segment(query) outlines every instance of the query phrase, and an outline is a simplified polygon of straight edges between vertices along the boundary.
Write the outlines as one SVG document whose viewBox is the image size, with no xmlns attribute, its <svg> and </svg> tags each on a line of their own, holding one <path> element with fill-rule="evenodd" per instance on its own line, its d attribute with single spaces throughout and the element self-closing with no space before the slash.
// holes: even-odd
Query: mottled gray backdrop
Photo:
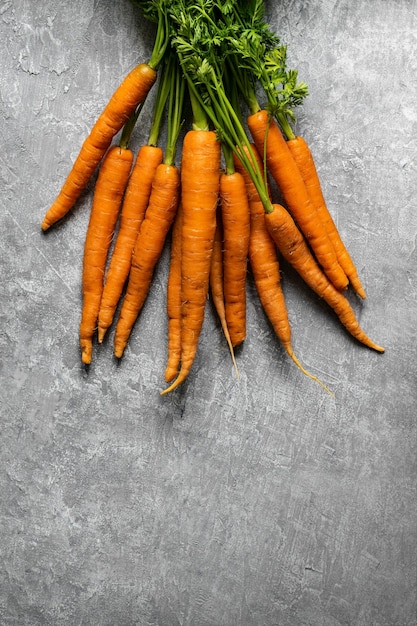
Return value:
<svg viewBox="0 0 417 626">
<path fill-rule="evenodd" d="M 268 18 L 288 46 L 288 62 L 310 86 L 310 95 L 298 117 L 297 129 L 311 143 L 331 211 L 358 267 L 369 297 L 363 305 L 354 296 L 351 301 L 366 332 L 387 348 L 381 357 L 352 341 L 329 310 L 283 264 L 283 280 L 297 355 L 337 394 L 334 400 L 298 371 L 283 352 L 260 307 L 250 274 L 248 278 L 248 339 L 237 355 L 242 379 L 237 383 L 216 317 L 209 304 L 197 358 L 187 384 L 169 397 L 160 398 L 166 355 L 165 296 L 168 248 L 158 265 L 152 289 L 122 363 L 113 360 L 111 338 L 96 351 L 89 373 L 81 368 L 78 344 L 81 257 L 94 181 L 67 221 L 43 237 L 39 221 L 57 192 L 83 140 L 114 88 L 138 60 L 148 60 L 154 35 L 127 0 L 0 0 L 0 95 L 1 313 L 0 622 L 2 626 L 407 626 L 416 625 L 416 405 L 417 3 L 412 0 L 293 0 L 267 3 Z M 152 97 L 131 145 L 136 149 L 147 139 Z"/>
</svg>

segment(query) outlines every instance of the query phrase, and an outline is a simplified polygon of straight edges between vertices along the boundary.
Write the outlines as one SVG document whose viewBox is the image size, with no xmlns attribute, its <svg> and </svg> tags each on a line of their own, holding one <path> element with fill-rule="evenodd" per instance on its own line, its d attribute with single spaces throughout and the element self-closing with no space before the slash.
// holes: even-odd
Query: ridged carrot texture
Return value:
<svg viewBox="0 0 417 626">
<path fill-rule="evenodd" d="M 165 373 L 165 381 L 168 383 L 172 381 L 178 373 L 181 359 L 181 328 L 182 306 L 181 279 L 181 252 L 182 230 L 182 206 L 180 202 L 172 230 L 169 270 L 167 284 L 167 305 L 168 327 L 168 352 L 167 363 Z"/>
<path fill-rule="evenodd" d="M 219 218 L 217 221 L 210 270 L 210 288 L 213 304 L 218 315 L 225 338 L 228 345 L 231 357 L 236 373 L 237 378 L 239 379 L 239 373 L 234 353 L 234 347 L 231 338 L 226 317 L 225 297 L 224 286 L 224 271 L 223 230 L 221 221 Z"/>
<path fill-rule="evenodd" d="M 356 318 L 353 310 L 347 298 L 335 288 L 322 271 L 310 251 L 302 234 L 297 227 L 294 221 L 286 209 L 280 205 L 274 204 L 272 212 L 266 215 L 265 219 L 269 233 L 283 256 L 296 270 L 313 291 L 326 302 L 334 311 L 341 322 L 352 336 L 368 347 L 380 352 L 385 352 L 383 348 L 372 341 L 361 328 Z"/>
<path fill-rule="evenodd" d="M 158 146 L 144 145 L 139 150 L 134 166 L 130 175 L 122 205 L 119 228 L 114 248 L 105 280 L 98 318 L 98 341 L 102 342 L 107 330 L 111 325 L 130 270 L 133 250 L 148 204 L 152 186 L 152 182 L 157 168 L 161 164 L 163 157 L 163 150 Z"/>
<path fill-rule="evenodd" d="M 117 358 L 121 358 L 125 349 L 130 333 L 147 297 L 156 264 L 162 252 L 167 234 L 173 222 L 178 207 L 180 178 L 179 171 L 176 166 L 163 163 L 157 167 L 153 181 L 149 204 L 135 244 L 127 286 L 115 332 L 114 345 L 114 353 Z"/>
<path fill-rule="evenodd" d="M 333 396 L 332 392 L 317 377 L 306 370 L 295 355 L 292 345 L 292 335 L 287 308 L 281 282 L 280 267 L 276 246 L 269 233 L 266 224 L 264 207 L 254 184 L 249 175 L 240 162 L 236 158 L 235 163 L 237 171 L 241 172 L 244 177 L 247 188 L 250 212 L 250 226 L 249 259 L 255 284 L 262 307 L 277 336 L 287 353 L 301 371 L 307 376 L 322 386 L 329 394 Z M 262 159 L 257 151 L 256 146 L 252 145 L 251 150 L 261 172 L 263 168 Z"/>
<path fill-rule="evenodd" d="M 310 198 L 300 172 L 290 152 L 286 142 L 275 120 L 271 118 L 266 110 L 262 110 L 248 117 L 248 126 L 257 149 L 260 155 L 265 155 L 267 167 L 278 186 L 291 213 L 311 246 L 318 261 L 336 288 L 343 290 L 347 288 L 348 280 L 336 257 L 336 253 L 324 227 Z"/>
<path fill-rule="evenodd" d="M 114 93 L 95 123 L 91 131 L 85 140 L 77 157 L 56 199 L 44 216 L 42 223 L 42 230 L 45 231 L 68 213 L 78 199 L 110 145 L 112 140 L 141 102 L 143 102 L 156 79 L 157 72 L 145 62 L 138 65 L 128 74 Z"/>
<path fill-rule="evenodd" d="M 79 330 L 82 362 L 86 364 L 91 363 L 92 355 L 92 341 L 97 324 L 97 320 L 103 288 L 103 281 L 108 254 L 133 160 L 133 154 L 131 150 L 113 146 L 108 151 L 101 165 L 94 193 L 92 207 L 85 241 L 83 261 L 82 284 L 83 303 L 81 321 Z"/>
<path fill-rule="evenodd" d="M 246 337 L 246 295 L 247 261 L 249 246 L 250 220 L 249 208 L 245 180 L 240 172 L 229 173 L 222 173 L 220 180 L 220 199 L 223 229 L 223 264 L 225 313 L 231 341 L 234 347 L 242 343 Z"/>
<path fill-rule="evenodd" d="M 297 136 L 287 141 L 288 147 L 296 163 L 301 174 L 311 199 L 316 208 L 319 218 L 324 225 L 330 240 L 335 250 L 338 261 L 349 280 L 353 288 L 360 297 L 367 298 L 353 261 L 343 241 L 331 215 L 326 203 L 312 153 L 307 143 L 302 136 Z"/>
<path fill-rule="evenodd" d="M 185 135 L 183 145 L 181 167 L 181 193 L 183 213 L 182 244 L 182 296 L 183 302 L 181 336 L 181 366 L 179 374 L 173 383 L 160 393 L 163 395 L 171 391 L 186 380 L 195 358 L 199 338 L 203 322 L 209 286 L 209 278 L 216 224 L 216 210 L 219 194 L 220 163 L 221 151 L 215 132 L 207 130 L 190 130 Z"/>
</svg>

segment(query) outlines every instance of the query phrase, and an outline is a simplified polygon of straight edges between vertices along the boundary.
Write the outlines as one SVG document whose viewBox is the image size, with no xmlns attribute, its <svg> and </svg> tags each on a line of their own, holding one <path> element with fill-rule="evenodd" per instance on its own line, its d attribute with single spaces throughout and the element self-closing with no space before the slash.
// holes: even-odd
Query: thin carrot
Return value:
<svg viewBox="0 0 417 626">
<path fill-rule="evenodd" d="M 109 147 L 114 137 L 118 133 L 141 102 L 143 102 L 156 79 L 157 73 L 151 66 L 145 63 L 140 63 L 128 74 L 114 93 L 95 123 L 91 131 L 85 140 L 67 178 L 54 202 L 45 214 L 42 224 L 42 230 L 45 231 L 68 213 L 78 199 Z"/>
<path fill-rule="evenodd" d="M 345 272 L 353 288 L 360 297 L 367 298 L 353 261 L 342 239 L 326 204 L 317 170 L 312 153 L 305 139 L 300 136 L 295 136 L 287 141 L 288 147 L 297 165 L 302 176 L 311 199 L 316 208 L 319 218 L 324 225 L 326 230 L 335 250 L 339 263 Z"/>
<path fill-rule="evenodd" d="M 181 320 L 182 310 L 181 277 L 181 258 L 182 206 L 180 202 L 172 229 L 171 247 L 169 269 L 167 285 L 167 304 L 168 326 L 168 355 L 165 373 L 165 382 L 171 382 L 178 373 L 181 357 Z"/>
<path fill-rule="evenodd" d="M 140 148 L 128 182 L 121 211 L 120 224 L 114 248 L 105 280 L 98 318 L 98 342 L 102 342 L 106 332 L 112 323 L 116 309 L 129 273 L 134 246 L 148 205 L 153 179 L 156 169 L 163 159 L 163 150 L 158 146 L 144 145 Z"/>
<path fill-rule="evenodd" d="M 314 292 L 322 298 L 335 312 L 344 326 L 352 336 L 365 345 L 379 352 L 385 352 L 383 348 L 373 342 L 360 327 L 353 310 L 347 298 L 335 288 L 322 271 L 311 253 L 305 240 L 288 211 L 280 205 L 274 203 L 273 211 L 265 216 L 266 225 L 271 236 L 283 256 L 297 271 Z"/>
<path fill-rule="evenodd" d="M 101 165 L 95 189 L 90 218 L 85 241 L 82 278 L 83 301 L 80 328 L 80 341 L 82 362 L 86 364 L 91 363 L 92 355 L 92 340 L 96 327 L 103 287 L 103 280 L 108 253 L 133 160 L 133 154 L 131 150 L 122 148 L 118 146 L 112 146 L 108 151 Z"/>
<path fill-rule="evenodd" d="M 174 219 L 178 204 L 180 179 L 179 172 L 176 166 L 163 163 L 157 167 L 153 181 L 149 203 L 135 243 L 127 286 L 116 328 L 114 342 L 114 353 L 116 357 L 121 358 L 125 349 L 130 333 L 147 297 L 156 263 L 160 258 L 167 234 Z"/>
<path fill-rule="evenodd" d="M 318 378 L 306 370 L 295 355 L 292 345 L 291 330 L 285 299 L 281 283 L 280 266 L 276 246 L 268 232 L 266 225 L 264 205 L 252 180 L 247 171 L 236 157 L 235 162 L 237 171 L 241 172 L 244 177 L 247 189 L 250 212 L 250 228 L 249 259 L 256 287 L 261 303 L 266 315 L 287 353 L 301 371 L 310 378 L 319 383 L 330 395 L 334 395 Z M 258 167 L 262 170 L 262 160 L 255 146 L 251 145 L 253 156 L 258 163 Z"/>
<path fill-rule="evenodd" d="M 209 283 L 210 268 L 216 224 L 216 209 L 219 195 L 220 145 L 213 130 L 192 129 L 186 133 L 183 144 L 181 174 L 183 218 L 182 241 L 182 286 L 183 312 L 181 334 L 181 366 L 179 374 L 173 383 L 160 393 L 163 395 L 171 391 L 186 380 L 195 358 L 199 338 L 203 322 Z"/>
<path fill-rule="evenodd" d="M 290 212 L 296 220 L 314 252 L 317 259 L 329 278 L 338 289 L 343 290 L 347 288 L 348 280 L 337 260 L 336 254 L 325 229 L 318 217 L 316 209 L 308 194 L 305 184 L 278 125 L 265 109 L 248 116 L 248 125 L 259 154 L 265 154 L 267 167 L 282 193 Z"/>
<path fill-rule="evenodd" d="M 220 199 L 223 229 L 224 294 L 226 319 L 232 345 L 236 346 L 242 343 L 246 336 L 246 293 L 247 259 L 249 246 L 250 218 L 249 208 L 245 181 L 241 173 L 226 166 L 226 172 L 220 176 Z"/>
<path fill-rule="evenodd" d="M 235 368 L 237 378 L 239 379 L 239 373 L 234 353 L 234 347 L 231 338 L 226 317 L 224 282 L 224 258 L 223 243 L 224 239 L 223 230 L 221 219 L 221 215 L 218 214 L 210 270 L 210 287 L 213 303 L 221 324 L 223 332 L 227 342 L 233 364 Z"/>
</svg>

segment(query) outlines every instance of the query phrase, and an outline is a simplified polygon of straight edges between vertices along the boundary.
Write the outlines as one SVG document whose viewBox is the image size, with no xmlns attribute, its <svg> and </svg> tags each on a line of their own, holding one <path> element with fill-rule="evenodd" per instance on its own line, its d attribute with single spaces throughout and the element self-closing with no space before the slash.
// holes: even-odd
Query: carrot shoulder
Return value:
<svg viewBox="0 0 417 626">
<path fill-rule="evenodd" d="M 326 230 L 335 250 L 339 263 L 345 272 L 353 288 L 361 298 L 365 298 L 366 294 L 353 261 L 340 235 L 328 208 L 323 193 L 320 181 L 312 153 L 305 139 L 300 136 L 296 136 L 286 142 L 299 169 L 311 199 L 316 208 L 319 218 L 324 225 Z"/>
<path fill-rule="evenodd" d="M 80 341 L 82 362 L 86 364 L 91 363 L 92 355 L 92 340 L 96 327 L 103 287 L 103 280 L 109 248 L 114 232 L 123 196 L 133 160 L 133 155 L 131 151 L 114 145 L 108 151 L 101 166 L 94 194 L 90 218 L 85 241 L 83 262 L 82 283 L 83 302 L 80 329 Z"/>
<path fill-rule="evenodd" d="M 85 140 L 77 157 L 56 199 L 44 216 L 41 229 L 45 231 L 68 213 L 80 196 L 110 145 L 114 137 L 121 129 L 140 103 L 145 99 L 156 79 L 157 73 L 149 64 L 141 63 L 134 68 L 124 79 L 114 93 L 95 123 L 91 131 Z"/>
<path fill-rule="evenodd" d="M 248 117 L 248 125 L 259 154 L 265 154 L 267 167 L 278 186 L 284 198 L 290 212 L 296 220 L 313 250 L 318 261 L 337 288 L 343 290 L 347 288 L 348 280 L 343 270 L 338 263 L 335 251 L 331 243 L 324 226 L 318 218 L 317 211 L 310 198 L 303 180 L 279 127 L 266 110 L 262 110 Z"/>
<path fill-rule="evenodd" d="M 139 150 L 134 166 L 130 175 L 122 205 L 119 229 L 105 280 L 98 318 L 98 341 L 102 342 L 107 329 L 111 326 L 115 312 L 130 270 L 133 249 L 148 205 L 153 179 L 156 169 L 163 159 L 163 150 L 156 146 L 144 145 Z"/>
<path fill-rule="evenodd" d="M 180 179 L 178 168 L 173 165 L 161 163 L 156 170 L 152 185 L 152 189 L 147 210 L 135 244 L 127 287 L 116 328 L 114 342 L 114 353 L 116 357 L 121 358 L 125 349 L 130 333 L 147 297 L 156 264 L 162 252 L 166 237 L 176 214 L 178 204 Z"/>
<path fill-rule="evenodd" d="M 294 221 L 286 209 L 280 205 L 274 204 L 272 212 L 266 215 L 265 219 L 269 233 L 283 256 L 298 272 L 304 280 L 316 294 L 323 298 L 334 311 L 350 334 L 363 344 L 379 352 L 384 352 L 383 348 L 372 341 L 361 328 L 347 298 L 335 288 L 322 271 L 310 251 L 301 233 L 298 229 Z"/>
<path fill-rule="evenodd" d="M 160 393 L 163 395 L 171 391 L 186 380 L 194 361 L 203 321 L 209 286 L 209 278 L 216 224 L 216 210 L 219 193 L 220 161 L 221 151 L 215 132 L 208 130 L 191 130 L 186 133 L 183 144 L 181 168 L 181 194 L 183 214 L 182 239 L 182 296 L 183 302 L 181 336 L 181 366 L 179 374 L 173 383 Z"/>
</svg>

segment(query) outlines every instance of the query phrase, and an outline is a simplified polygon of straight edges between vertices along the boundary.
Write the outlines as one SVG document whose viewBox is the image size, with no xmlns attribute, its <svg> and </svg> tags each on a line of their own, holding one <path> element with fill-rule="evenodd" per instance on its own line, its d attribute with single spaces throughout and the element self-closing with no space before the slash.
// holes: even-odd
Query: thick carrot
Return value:
<svg viewBox="0 0 417 626">
<path fill-rule="evenodd" d="M 68 213 L 80 196 L 110 145 L 113 138 L 120 130 L 141 102 L 143 102 L 156 79 L 157 73 L 149 64 L 141 63 L 134 68 L 125 78 L 116 90 L 94 125 L 91 131 L 85 140 L 68 176 L 61 189 L 57 198 L 45 214 L 42 224 L 42 230 L 46 230 Z"/>
<path fill-rule="evenodd" d="M 186 133 L 183 144 L 181 168 L 181 191 L 183 214 L 182 243 L 182 288 L 183 312 L 181 334 L 181 366 L 179 374 L 173 383 L 160 393 L 163 395 L 173 390 L 187 378 L 195 358 L 199 338 L 203 322 L 209 286 L 209 278 L 216 224 L 216 208 L 218 203 L 221 153 L 220 146 L 214 131 L 193 129 Z"/>
<path fill-rule="evenodd" d="M 236 168 L 244 177 L 247 189 L 250 212 L 250 228 L 249 259 L 256 287 L 263 309 L 277 336 L 290 357 L 303 373 L 320 384 L 329 394 L 334 395 L 329 390 L 319 379 L 304 368 L 294 353 L 292 345 L 291 329 L 284 295 L 281 282 L 280 267 L 276 246 L 269 233 L 266 226 L 264 205 L 250 176 L 238 159 L 235 159 Z M 251 145 L 254 157 L 261 171 L 263 167 L 262 160 L 255 145 Z"/>
<path fill-rule="evenodd" d="M 223 239 L 223 231 L 221 219 L 218 219 L 216 227 L 210 270 L 210 287 L 213 303 L 221 324 L 222 329 L 228 345 L 233 365 L 234 365 L 237 377 L 239 380 L 239 373 L 234 353 L 234 347 L 231 338 L 226 317 L 225 297 L 224 286 L 224 262 Z"/>
<path fill-rule="evenodd" d="M 255 144 L 260 155 L 265 155 L 267 168 L 276 182 L 291 213 L 311 246 L 318 261 L 336 288 L 343 290 L 347 288 L 348 280 L 343 270 L 338 263 L 335 251 L 324 227 L 318 217 L 316 209 L 309 196 L 301 175 L 278 125 L 265 109 L 248 116 L 248 125 Z"/>
<path fill-rule="evenodd" d="M 266 225 L 271 236 L 283 256 L 297 271 L 314 292 L 322 298 L 335 312 L 344 326 L 352 336 L 365 345 L 379 352 L 385 352 L 383 348 L 373 342 L 360 327 L 353 310 L 347 298 L 335 288 L 321 269 L 311 253 L 303 236 L 288 211 L 280 205 L 274 204 L 273 211 L 265 216 Z"/>
<path fill-rule="evenodd" d="M 223 173 L 220 178 L 220 198 L 223 228 L 224 297 L 226 319 L 232 345 L 236 346 L 242 343 L 246 336 L 246 290 L 247 260 L 249 245 L 250 219 L 249 208 L 245 181 L 241 173 L 236 171 L 232 173 Z"/>
<path fill-rule="evenodd" d="M 176 166 L 163 163 L 157 167 L 153 181 L 149 204 L 135 244 L 127 287 L 116 328 L 114 342 L 114 353 L 116 357 L 121 358 L 125 349 L 130 333 L 147 297 L 156 263 L 160 258 L 167 234 L 172 224 L 177 210 L 179 194 L 180 178 L 179 171 Z"/>
<path fill-rule="evenodd" d="M 80 341 L 82 362 L 86 364 L 91 363 L 92 355 L 92 340 L 96 327 L 103 287 L 103 281 L 107 257 L 133 160 L 133 154 L 131 150 L 122 148 L 118 146 L 112 146 L 108 151 L 101 165 L 94 193 L 90 218 L 85 241 L 83 262 L 82 283 L 83 301 L 80 328 Z"/>
<path fill-rule="evenodd" d="M 129 273 L 134 245 L 148 205 L 154 175 L 157 167 L 161 164 L 163 157 L 163 152 L 160 147 L 149 145 L 143 145 L 139 151 L 127 185 L 121 212 L 120 225 L 105 281 L 98 318 L 98 341 L 102 342 L 107 329 L 111 326 L 116 309 Z"/>
<path fill-rule="evenodd" d="M 324 225 L 326 230 L 335 250 L 339 263 L 345 272 L 353 288 L 360 297 L 365 298 L 366 294 L 362 285 L 356 268 L 351 257 L 348 252 L 331 215 L 326 204 L 317 170 L 312 153 L 305 139 L 300 136 L 296 136 L 286 142 L 302 176 L 311 199 L 316 208 L 319 218 Z"/>
<path fill-rule="evenodd" d="M 172 229 L 171 248 L 169 270 L 167 285 L 167 305 L 168 327 L 168 355 L 165 373 L 165 381 L 169 383 L 173 380 L 178 373 L 181 357 L 181 325 L 182 305 L 181 282 L 181 251 L 182 229 L 182 206 L 180 202 Z"/>
</svg>

